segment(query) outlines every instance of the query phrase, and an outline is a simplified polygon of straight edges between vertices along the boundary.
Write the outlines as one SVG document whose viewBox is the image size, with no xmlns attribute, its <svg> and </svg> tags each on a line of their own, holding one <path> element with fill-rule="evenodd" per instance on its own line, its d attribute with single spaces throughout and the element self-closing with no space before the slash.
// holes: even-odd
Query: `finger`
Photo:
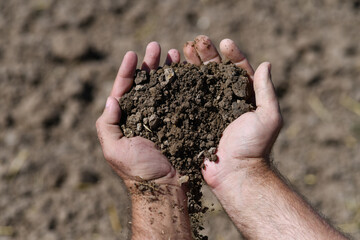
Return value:
<svg viewBox="0 0 360 240">
<path fill-rule="evenodd" d="M 142 70 L 146 70 L 148 72 L 153 69 L 157 69 L 159 66 L 159 65 L 161 50 L 159 43 L 156 42 L 152 42 L 147 45 L 147 46 L 143 62 L 141 68 Z"/>
<path fill-rule="evenodd" d="M 204 35 L 200 35 L 196 37 L 194 41 L 195 45 L 195 48 L 201 60 L 204 64 L 206 64 L 210 62 L 216 62 L 220 63 L 221 62 L 221 58 L 216 48 L 211 41 L 210 38 Z"/>
<path fill-rule="evenodd" d="M 183 50 L 184 56 L 187 62 L 196 65 L 201 65 L 202 61 L 201 63 L 200 57 L 199 57 L 195 48 L 194 42 L 193 41 L 189 41 L 187 42 L 186 42 L 183 48 Z"/>
<path fill-rule="evenodd" d="M 104 111 L 100 118 L 97 120 L 96 125 L 99 139 L 102 145 L 104 141 L 109 140 L 117 140 L 123 137 L 123 134 L 118 124 L 119 124 L 121 116 L 121 112 L 120 107 L 116 98 L 109 96 L 111 97 L 108 97 Z"/>
<path fill-rule="evenodd" d="M 110 96 L 111 96 L 118 99 L 124 94 L 128 91 L 129 91 L 132 85 L 135 72 L 137 64 L 137 56 L 134 52 L 130 51 L 125 54 L 125 55 L 122 62 L 116 77 Z"/>
<path fill-rule="evenodd" d="M 176 49 L 172 49 L 168 51 L 167 57 L 164 65 L 169 65 L 169 66 L 173 63 L 179 63 L 180 61 L 180 54 L 178 50 Z"/>
<path fill-rule="evenodd" d="M 239 67 L 242 68 L 247 71 L 247 72 L 252 80 L 253 79 L 254 71 L 252 67 L 249 63 L 245 56 L 231 39 L 225 39 L 220 42 L 220 50 L 224 57 L 228 60 L 229 60 Z"/>
<path fill-rule="evenodd" d="M 274 114 L 280 113 L 279 104 L 276 96 L 275 91 L 273 84 L 271 80 L 271 65 L 267 62 L 263 62 L 257 69 L 254 76 L 254 88 L 257 108 L 256 112 L 257 111 L 265 113 L 265 115 L 270 116 L 274 116 Z"/>
</svg>

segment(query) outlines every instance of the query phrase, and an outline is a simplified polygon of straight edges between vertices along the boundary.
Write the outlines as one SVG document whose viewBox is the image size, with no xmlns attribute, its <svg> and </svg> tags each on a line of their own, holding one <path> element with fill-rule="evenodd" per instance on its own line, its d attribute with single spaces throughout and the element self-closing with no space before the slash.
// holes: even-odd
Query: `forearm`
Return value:
<svg viewBox="0 0 360 240">
<path fill-rule="evenodd" d="M 220 185 L 214 192 L 235 224 L 247 239 L 346 239 L 342 235 L 333 228 L 322 218 L 295 192 L 272 170 L 266 165 L 259 161 L 256 166 L 252 166 L 244 173 L 237 172 L 228 178 L 229 183 Z"/>
<path fill-rule="evenodd" d="M 169 185 L 156 186 L 156 187 L 150 191 L 146 190 L 142 192 L 134 186 L 131 191 L 132 209 L 132 239 L 187 239 L 191 239 L 191 231 L 189 217 L 187 210 L 187 198 L 185 192 L 182 188 Z"/>
</svg>

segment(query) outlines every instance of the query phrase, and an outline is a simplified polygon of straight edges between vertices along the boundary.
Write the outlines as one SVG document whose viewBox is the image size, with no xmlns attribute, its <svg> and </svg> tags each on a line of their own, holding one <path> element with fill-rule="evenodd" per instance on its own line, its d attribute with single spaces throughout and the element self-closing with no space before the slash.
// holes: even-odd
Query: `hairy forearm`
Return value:
<svg viewBox="0 0 360 240">
<path fill-rule="evenodd" d="M 345 239 L 345 237 L 338 232 L 332 227 L 318 214 L 313 210 L 311 206 L 307 203 L 281 179 L 279 175 L 267 165 L 259 161 L 256 165 L 252 166 L 244 173 L 237 172 L 228 178 L 228 183 L 223 184 L 213 190 L 231 218 L 239 229 L 247 239 Z"/>
<path fill-rule="evenodd" d="M 155 186 L 152 190 L 139 191 L 135 186 L 130 190 L 132 202 L 132 240 L 142 239 L 192 239 L 189 217 L 187 210 L 187 199 L 185 192 L 182 188 L 170 185 L 162 185 L 160 186 Z"/>
</svg>

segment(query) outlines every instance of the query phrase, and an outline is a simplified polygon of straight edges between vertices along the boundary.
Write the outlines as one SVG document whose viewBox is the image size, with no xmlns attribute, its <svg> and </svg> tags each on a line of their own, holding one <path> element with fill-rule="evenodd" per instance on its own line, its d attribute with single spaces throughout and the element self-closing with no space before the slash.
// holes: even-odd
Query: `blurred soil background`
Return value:
<svg viewBox="0 0 360 240">
<path fill-rule="evenodd" d="M 123 56 L 127 50 L 135 50 L 142 60 L 147 42 L 155 40 L 161 44 L 164 58 L 169 48 L 182 48 L 184 42 L 200 34 L 209 35 L 217 45 L 225 37 L 236 41 L 256 68 L 262 61 L 271 61 L 273 69 L 273 77 L 281 104 L 285 125 L 274 148 L 274 160 L 279 169 L 306 198 L 338 227 L 356 238 L 360 238 L 360 41 L 360 0 L 269 1 L 171 0 L 166 1 L 94 0 L 2 0 L 0 4 L 0 239 L 130 239 L 130 201 L 121 181 L 106 164 L 96 137 L 95 122 L 102 111 Z M 214 203 L 217 210 L 208 214 L 205 223 L 209 239 L 236 239 L 239 235 L 207 188 L 204 188 L 206 204 Z"/>
</svg>

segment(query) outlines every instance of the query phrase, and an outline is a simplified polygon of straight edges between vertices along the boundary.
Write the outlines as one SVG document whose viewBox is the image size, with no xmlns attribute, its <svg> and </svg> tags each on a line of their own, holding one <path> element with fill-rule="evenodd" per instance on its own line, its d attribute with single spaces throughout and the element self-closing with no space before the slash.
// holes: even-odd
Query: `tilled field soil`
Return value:
<svg viewBox="0 0 360 240">
<path fill-rule="evenodd" d="M 93 0 L 14 0 L 0 2 L 0 233 L 0 239 L 130 239 L 129 198 L 121 182 L 104 161 L 96 136 L 95 121 L 102 111 L 123 55 L 128 50 L 135 50 L 142 58 L 147 43 L 154 40 L 161 44 L 164 58 L 169 48 L 181 48 L 185 42 L 200 34 L 207 34 L 218 44 L 222 38 L 232 38 L 246 54 L 255 68 L 262 61 L 272 62 L 273 77 L 285 120 L 285 125 L 274 148 L 274 161 L 280 170 L 309 201 L 331 219 L 335 225 L 356 238 L 360 238 L 360 80 L 360 31 L 360 4 L 358 0 L 290 1 L 234 1 L 204 0 L 200 1 L 110 0 L 97 1 Z M 228 219 L 213 196 L 205 186 L 203 206 L 211 206 L 217 210 L 207 213 L 204 233 L 211 239 L 235 239 L 240 236 Z"/>
</svg>

